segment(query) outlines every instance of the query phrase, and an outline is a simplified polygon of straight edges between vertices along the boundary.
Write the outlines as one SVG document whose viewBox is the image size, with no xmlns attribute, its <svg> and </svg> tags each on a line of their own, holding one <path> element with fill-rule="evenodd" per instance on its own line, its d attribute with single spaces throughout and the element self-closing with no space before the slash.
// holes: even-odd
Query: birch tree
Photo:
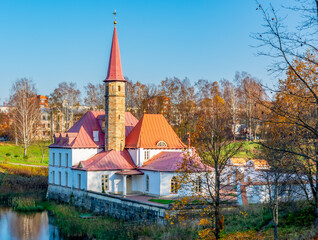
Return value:
<svg viewBox="0 0 318 240">
<path fill-rule="evenodd" d="M 13 85 L 9 103 L 12 107 L 10 114 L 16 130 L 17 132 L 17 138 L 20 143 L 22 143 L 24 150 L 24 157 L 28 156 L 27 155 L 27 150 L 30 145 L 36 136 L 37 129 L 40 119 L 40 110 L 38 102 L 36 96 L 36 90 L 34 85 L 30 79 L 23 78 L 16 81 Z"/>
</svg>

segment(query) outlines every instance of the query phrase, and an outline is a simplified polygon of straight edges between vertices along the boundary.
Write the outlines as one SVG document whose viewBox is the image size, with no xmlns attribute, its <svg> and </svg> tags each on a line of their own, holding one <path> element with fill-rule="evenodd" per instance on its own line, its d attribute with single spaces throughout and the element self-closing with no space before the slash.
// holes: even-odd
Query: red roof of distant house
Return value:
<svg viewBox="0 0 318 240">
<path fill-rule="evenodd" d="M 121 81 L 126 81 L 123 75 L 122 67 L 121 63 L 119 46 L 118 42 L 117 33 L 116 26 L 114 29 L 110 56 L 107 75 L 105 81 L 116 81 L 114 80 Z"/>
<path fill-rule="evenodd" d="M 140 148 L 157 149 L 161 148 L 162 149 L 180 149 L 188 147 L 181 141 L 167 121 L 162 114 L 144 114 L 140 121 L 137 124 L 126 138 L 126 148 Z M 168 146 L 157 146 L 159 141 L 164 141 Z"/>
<path fill-rule="evenodd" d="M 65 133 L 59 133 L 54 135 L 58 142 L 53 143 L 48 147 L 56 147 L 79 148 L 99 148 L 104 146 L 105 142 L 105 136 L 102 130 L 102 122 L 105 115 L 105 111 L 89 111 L 79 120 Z M 125 116 L 126 137 L 138 121 L 131 113 L 127 112 L 126 111 Z M 93 136 L 93 132 L 97 129 L 99 133 L 99 140 L 95 142 Z"/>
<path fill-rule="evenodd" d="M 77 165 L 79 166 L 74 166 L 73 169 L 83 170 L 88 171 L 99 171 L 114 170 L 131 169 L 135 169 L 136 167 L 127 150 L 122 151 L 118 152 L 120 151 L 110 150 L 112 151 L 103 151 L 84 161 L 82 161 Z"/>
</svg>

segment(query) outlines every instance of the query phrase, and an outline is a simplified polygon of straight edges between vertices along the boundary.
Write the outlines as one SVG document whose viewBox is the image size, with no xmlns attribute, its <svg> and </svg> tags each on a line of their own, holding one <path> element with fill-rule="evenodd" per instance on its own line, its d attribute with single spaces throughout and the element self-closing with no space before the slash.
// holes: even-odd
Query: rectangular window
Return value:
<svg viewBox="0 0 318 240">
<path fill-rule="evenodd" d="M 81 174 L 78 174 L 78 188 L 81 189 Z"/>
<path fill-rule="evenodd" d="M 53 158 L 52 156 L 53 160 L 52 166 L 53 165 L 54 167 L 55 163 L 55 153 L 53 153 Z"/>
<path fill-rule="evenodd" d="M 148 160 L 150 157 L 150 152 L 148 149 L 146 152 L 145 150 L 144 156 L 144 160 Z"/>
<path fill-rule="evenodd" d="M 68 166 L 68 154 L 67 152 L 65 156 L 66 158 L 65 162 L 66 160 L 65 165 L 67 168 Z"/>
<path fill-rule="evenodd" d="M 61 153 L 59 153 L 59 167 L 61 167 Z"/>
<path fill-rule="evenodd" d="M 59 172 L 59 185 L 61 185 L 61 172 Z"/>
<path fill-rule="evenodd" d="M 54 185 L 55 183 L 55 171 L 52 172 L 52 179 L 53 177 L 52 182 Z"/>
<path fill-rule="evenodd" d="M 108 175 L 102 175 L 102 183 L 101 184 L 102 188 L 102 192 L 106 192 L 104 191 L 109 190 L 109 186 Z"/>
<path fill-rule="evenodd" d="M 68 172 L 66 172 L 65 175 L 65 185 L 67 188 L 68 184 Z"/>
</svg>

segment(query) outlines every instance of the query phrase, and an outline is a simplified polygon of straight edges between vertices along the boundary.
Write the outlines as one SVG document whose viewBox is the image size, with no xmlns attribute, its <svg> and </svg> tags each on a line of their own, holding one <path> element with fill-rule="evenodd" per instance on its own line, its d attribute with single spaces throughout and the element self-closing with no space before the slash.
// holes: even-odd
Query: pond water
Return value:
<svg viewBox="0 0 318 240">
<path fill-rule="evenodd" d="M 51 222 L 47 212 L 46 211 L 39 213 L 27 213 L 29 214 L 22 213 L 18 213 L 13 211 L 9 208 L 0 208 L 0 239 L 3 240 L 49 240 L 59 240 L 63 239 L 59 235 L 58 230 Z"/>
</svg>

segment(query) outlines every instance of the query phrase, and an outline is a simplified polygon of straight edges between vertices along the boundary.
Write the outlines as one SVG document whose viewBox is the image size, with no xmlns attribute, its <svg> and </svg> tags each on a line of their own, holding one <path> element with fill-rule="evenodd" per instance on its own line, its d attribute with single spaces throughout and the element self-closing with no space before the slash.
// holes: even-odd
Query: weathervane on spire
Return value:
<svg viewBox="0 0 318 240">
<path fill-rule="evenodd" d="M 117 24 L 116 17 L 116 13 L 117 15 L 116 11 L 116 9 L 113 13 L 114 17 L 114 22 L 115 26 Z"/>
</svg>

